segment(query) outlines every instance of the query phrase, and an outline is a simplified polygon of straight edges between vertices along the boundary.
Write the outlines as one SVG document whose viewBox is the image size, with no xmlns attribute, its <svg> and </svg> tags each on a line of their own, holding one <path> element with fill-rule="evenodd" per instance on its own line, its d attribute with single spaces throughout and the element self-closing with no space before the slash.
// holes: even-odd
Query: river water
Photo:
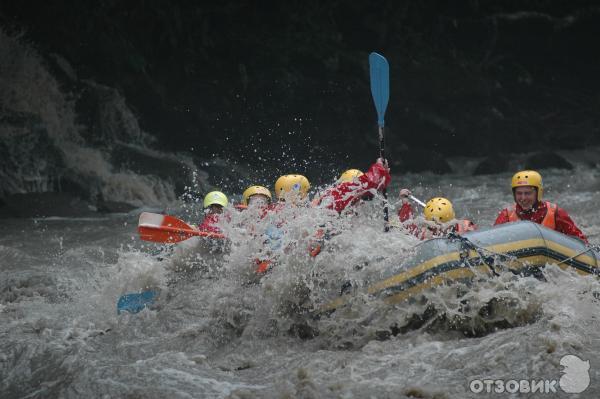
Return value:
<svg viewBox="0 0 600 399">
<path fill-rule="evenodd" d="M 289 209 L 284 212 L 286 232 L 275 268 L 259 281 L 252 271 L 254 258 L 265 256 L 261 240 L 251 239 L 250 232 L 264 227 L 252 212 L 234 213 L 232 222 L 223 226 L 232 241 L 230 249 L 209 247 L 205 242 L 190 240 L 171 248 L 139 241 L 135 228 L 140 211 L 94 218 L 5 219 L 0 226 L 0 398 L 166 398 L 405 398 L 517 397 L 519 393 L 477 393 L 470 389 L 472 380 L 554 380 L 556 393 L 522 394 L 535 397 L 569 397 L 596 398 L 600 396 L 599 281 L 548 265 L 545 270 L 546 281 L 503 275 L 480 282 L 468 289 L 469 308 L 465 308 L 455 293 L 462 287 L 448 286 L 426 294 L 427 301 L 390 306 L 358 296 L 350 306 L 323 318 L 310 317 L 310 311 L 339 295 L 341 285 L 348 280 L 358 285 L 407 258 L 418 241 L 398 230 L 383 233 L 379 200 L 357 206 L 357 214 L 338 219 L 321 210 Z M 510 203 L 509 174 L 470 176 L 470 161 L 456 159 L 453 165 L 463 165 L 464 174 L 394 176 L 389 198 L 394 202 L 400 187 L 410 187 L 419 199 L 442 195 L 453 199 L 458 217 L 468 217 L 482 227 L 490 226 L 500 208 Z M 577 166 L 574 171 L 545 170 L 546 197 L 565 208 L 594 244 L 600 244 L 600 170 L 586 161 L 597 151 L 562 153 Z M 590 362 L 590 386 L 577 397 L 560 390 L 561 358 L 569 353 Z M 120 295 L 153 286 L 161 291 L 157 306 L 134 315 L 116 313 L 116 301 Z M 325 220 L 338 232 L 314 260 L 307 255 L 308 235 Z M 198 207 L 173 201 L 165 211 L 193 223 L 198 223 Z"/>
</svg>

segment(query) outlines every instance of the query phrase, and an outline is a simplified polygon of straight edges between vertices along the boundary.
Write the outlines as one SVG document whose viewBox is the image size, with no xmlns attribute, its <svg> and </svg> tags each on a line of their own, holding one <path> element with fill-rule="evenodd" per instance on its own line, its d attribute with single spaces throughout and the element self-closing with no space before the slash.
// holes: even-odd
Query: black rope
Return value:
<svg viewBox="0 0 600 399">
<path fill-rule="evenodd" d="M 447 238 L 451 240 L 460 242 L 461 246 L 461 250 L 460 257 L 465 263 L 471 267 L 473 266 L 468 258 L 469 250 L 473 250 L 478 254 L 481 261 L 490 268 L 490 269 L 495 276 L 499 276 L 499 274 L 495 267 L 496 260 L 495 257 L 498 257 L 500 261 L 505 261 L 512 260 L 515 258 L 505 254 L 496 253 L 485 248 L 478 246 L 467 238 L 454 232 L 447 233 Z M 486 251 L 493 254 L 495 256 L 488 256 L 483 252 Z"/>
</svg>

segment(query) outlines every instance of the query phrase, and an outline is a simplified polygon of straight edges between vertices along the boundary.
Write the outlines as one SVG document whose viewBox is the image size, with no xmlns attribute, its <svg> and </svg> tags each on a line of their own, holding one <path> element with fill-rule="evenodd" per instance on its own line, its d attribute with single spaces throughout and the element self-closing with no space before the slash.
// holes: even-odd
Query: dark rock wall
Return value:
<svg viewBox="0 0 600 399">
<path fill-rule="evenodd" d="M 44 55 L 58 54 L 71 64 L 81 79 L 90 79 L 119 91 L 136 112 L 143 129 L 158 138 L 156 145 L 169 151 L 191 151 L 203 159 L 216 155 L 261 167 L 268 166 L 273 175 L 294 170 L 301 172 L 321 165 L 366 167 L 377 154 L 375 112 L 370 98 L 367 58 L 369 51 L 379 51 L 388 58 L 391 68 L 391 99 L 387 114 L 389 155 L 399 169 L 419 170 L 429 168 L 411 159 L 436 159 L 433 168 L 444 171 L 443 157 L 454 155 L 486 156 L 500 152 L 509 153 L 581 147 L 599 142 L 600 77 L 596 43 L 600 33 L 600 7 L 589 1 L 352 1 L 287 1 L 283 2 L 241 1 L 202 2 L 192 1 L 167 2 L 153 1 L 46 2 L 26 1 L 1 2 L 0 21 L 5 30 L 23 30 Z M 80 101 L 80 118 L 93 120 L 98 108 Z M 411 150 L 420 155 L 411 158 Z"/>
</svg>

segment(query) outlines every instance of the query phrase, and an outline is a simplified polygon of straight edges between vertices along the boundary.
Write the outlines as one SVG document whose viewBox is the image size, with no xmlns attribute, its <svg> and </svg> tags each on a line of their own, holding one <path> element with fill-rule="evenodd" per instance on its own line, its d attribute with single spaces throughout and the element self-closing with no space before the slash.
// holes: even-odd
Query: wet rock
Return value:
<svg viewBox="0 0 600 399">
<path fill-rule="evenodd" d="M 452 172 L 451 168 L 443 155 L 434 151 L 423 149 L 414 149 L 416 150 L 404 151 L 400 151 L 392 161 L 393 172 L 419 172 L 430 171 L 439 174 L 444 174 Z"/>
<path fill-rule="evenodd" d="M 284 121 L 294 115 L 312 115 L 303 121 L 304 135 L 292 151 L 301 159 L 313 154 L 315 146 L 304 146 L 303 141 L 317 131 L 323 136 L 321 143 L 346 141 L 350 143 L 364 142 L 364 127 L 372 123 L 372 105 L 366 93 L 368 89 L 364 50 L 356 44 L 355 36 L 361 31 L 369 41 L 377 37 L 371 26 L 373 8 L 368 1 L 360 1 L 351 7 L 328 1 L 323 8 L 297 10 L 293 3 L 280 26 L 283 30 L 270 41 L 265 41 L 261 19 L 250 19 L 244 29 L 235 29 L 218 21 L 243 19 L 247 10 L 244 6 L 224 7 L 220 4 L 146 7 L 125 4 L 119 18 L 113 16 L 113 2 L 101 2 L 92 7 L 87 5 L 41 5 L 33 8 L 18 2 L 3 2 L 3 15 L 9 15 L 24 24 L 23 30 L 44 49 L 59 50 L 63 57 L 51 56 L 66 80 L 76 81 L 78 72 L 119 88 L 136 109 L 144 126 L 151 128 L 167 148 L 183 150 L 193 146 L 210 153 L 223 149 L 222 132 L 235 142 L 250 143 L 259 131 L 269 147 L 279 144 L 274 137 L 287 131 L 288 126 L 272 131 L 264 121 Z M 479 2 L 471 2 L 453 17 L 439 22 L 433 32 L 422 21 L 435 15 L 435 6 L 412 7 L 405 11 L 403 28 L 406 34 L 389 36 L 390 46 L 399 50 L 386 53 L 395 69 L 390 80 L 392 96 L 388 114 L 401 135 L 414 136 L 411 146 L 423 141 L 425 136 L 447 154 L 491 151 L 519 140 L 525 152 L 542 141 L 559 148 L 566 145 L 579 146 L 599 141 L 595 96 L 588 96 L 586 82 L 595 81 L 595 69 L 586 67 L 589 53 L 585 45 L 575 49 L 562 37 L 569 32 L 557 28 L 555 18 L 537 18 L 536 26 L 546 26 L 548 35 L 538 35 L 548 40 L 527 40 L 521 52 L 500 58 L 482 57 L 477 46 L 457 54 L 454 38 L 458 28 L 461 37 L 478 37 L 490 34 L 488 23 L 511 10 L 510 6 L 480 10 Z M 341 21 L 357 19 L 355 24 L 307 24 L 302 46 L 288 46 L 286 40 L 298 30 L 295 21 L 314 21 L 323 15 L 333 15 Z M 82 94 L 82 102 L 93 115 L 112 93 L 107 89 Z M 521 23 L 502 23 L 498 34 L 510 41 L 522 38 Z M 548 76 L 579 76 L 574 87 L 548 84 Z M 551 56 L 543 59 L 548 72 L 539 76 L 532 73 L 541 62 L 535 57 L 518 57 L 532 52 Z M 139 15 L 149 27 L 145 35 L 139 35 L 127 15 Z M 253 48 L 242 63 L 231 63 L 230 57 L 242 48 Z M 553 63 L 552 55 L 561 51 L 576 60 L 570 63 Z M 552 14 L 550 2 L 538 2 L 534 8 L 538 15 Z M 71 15 L 81 15 L 86 24 L 55 24 L 55 20 L 72 21 Z M 238 157 L 248 152 L 245 144 L 226 149 Z M 394 6 L 389 3 L 380 10 L 383 14 L 394 14 Z M 568 24 L 588 24 L 588 18 L 575 18 Z M 421 50 L 409 59 L 403 55 L 415 48 Z M 438 46 L 440 39 L 449 41 L 447 46 Z M 221 48 L 217 55 L 210 52 L 211 48 Z M 338 140 L 340 130 L 348 140 Z M 588 32 L 578 27 L 571 32 Z M 275 46 L 283 51 L 268 51 Z M 354 18 L 358 14 L 371 17 Z"/>
<path fill-rule="evenodd" d="M 96 203 L 97 211 L 101 213 L 126 213 L 131 211 L 136 208 L 130 204 L 121 202 L 113 201 L 106 201 L 101 199 Z"/>
<path fill-rule="evenodd" d="M 510 156 L 503 154 L 496 154 L 489 156 L 479 163 L 472 174 L 475 175 L 494 174 L 498 173 L 510 171 L 512 170 L 510 166 Z"/>
<path fill-rule="evenodd" d="M 99 147 L 110 145 L 116 142 L 127 143 L 142 145 L 148 138 L 147 134 L 142 131 L 135 116 L 128 106 L 124 98 L 118 90 L 89 80 L 79 81 L 81 88 L 76 106 L 77 114 L 83 125 L 87 127 L 80 133 L 87 143 Z"/>
<path fill-rule="evenodd" d="M 78 217 L 95 216 L 97 215 L 90 203 L 78 197 L 65 193 L 45 192 L 39 193 L 14 194 L 4 197 L 5 206 L 0 207 L 0 218 L 19 218 L 42 217 L 58 216 L 59 217 Z"/>
<path fill-rule="evenodd" d="M 89 177 L 88 177 L 86 182 L 84 182 L 84 178 L 81 176 L 71 173 L 67 175 L 58 176 L 57 183 L 56 191 L 70 194 L 70 195 L 88 200 L 92 199 L 91 187 L 95 186 Z M 99 181 L 96 185 L 100 185 Z"/>
<path fill-rule="evenodd" d="M 177 155 L 169 156 L 159 153 L 154 153 L 137 146 L 122 144 L 115 146 L 111 154 L 111 160 L 117 169 L 129 170 L 140 175 L 151 175 L 156 176 L 166 181 L 172 182 L 177 195 L 181 194 L 185 191 L 185 187 L 191 184 L 192 180 L 192 170 L 183 159 L 178 159 Z"/>
<path fill-rule="evenodd" d="M 557 153 L 549 151 L 535 153 L 528 157 L 525 163 L 525 169 L 533 169 L 535 170 L 540 169 L 552 168 L 572 170 L 574 166 L 568 161 Z"/>
<path fill-rule="evenodd" d="M 0 187 L 0 195 L 26 191 L 47 191 L 54 190 L 59 176 L 64 172 L 64 164 L 62 154 L 50 137 L 46 128 L 39 116 L 33 114 L 8 110 L 3 110 L 0 119 L 0 164 L 0 173 L 3 177 L 3 183 Z"/>
</svg>

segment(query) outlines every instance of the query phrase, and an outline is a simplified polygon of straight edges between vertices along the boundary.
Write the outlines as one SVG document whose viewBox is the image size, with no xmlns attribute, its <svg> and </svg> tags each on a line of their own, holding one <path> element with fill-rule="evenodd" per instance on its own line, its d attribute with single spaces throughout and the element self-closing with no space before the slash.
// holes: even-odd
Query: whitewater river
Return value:
<svg viewBox="0 0 600 399">
<path fill-rule="evenodd" d="M 260 229 L 262 224 L 252 222 L 254 214 L 234 214 L 231 225 L 223 226 L 233 241 L 229 254 L 193 240 L 171 251 L 138 240 L 136 230 L 139 211 L 97 218 L 6 219 L 0 222 L 0 398 L 403 398 L 516 397 L 520 394 L 471 392 L 471 380 L 560 380 L 562 356 L 572 354 L 590 362 L 590 386 L 578 396 L 565 393 L 555 383 L 556 393 L 535 393 L 534 397 L 600 398 L 600 284 L 596 278 L 578 276 L 554 266 L 546 267 L 546 281 L 503 275 L 482 282 L 469 289 L 467 309 L 456 296 L 457 287 L 445 287 L 427 294 L 428 302 L 389 306 L 360 297 L 350 307 L 318 320 L 307 315 L 314 307 L 338 296 L 342 283 L 352 280 L 356 286 L 406 258 L 418 241 L 396 230 L 383 234 L 379 201 L 357 207 L 358 214 L 343 220 L 330 217 L 326 212 L 290 210 L 279 264 L 259 282 L 252 273 L 253 258 L 261 256 L 261 242 L 244 240 L 250 228 Z M 483 228 L 491 225 L 499 209 L 510 202 L 509 174 L 476 177 L 456 174 L 443 176 L 413 174 L 395 177 L 390 192 L 394 202 L 400 187 L 411 187 L 415 196 L 423 199 L 442 194 L 452 199 L 459 216 L 470 218 Z M 564 154 L 577 165 L 574 171 L 544 170 L 547 198 L 565 208 L 594 244 L 600 244 L 600 170 L 587 164 L 579 153 Z M 116 315 L 116 301 L 120 295 L 150 286 L 162 291 L 156 308 L 133 315 Z M 339 232 L 315 260 L 306 255 L 307 235 L 326 218 Z M 194 223 L 197 210 L 173 202 L 166 211 Z M 400 334 L 390 334 L 392 324 L 401 330 Z"/>
</svg>

